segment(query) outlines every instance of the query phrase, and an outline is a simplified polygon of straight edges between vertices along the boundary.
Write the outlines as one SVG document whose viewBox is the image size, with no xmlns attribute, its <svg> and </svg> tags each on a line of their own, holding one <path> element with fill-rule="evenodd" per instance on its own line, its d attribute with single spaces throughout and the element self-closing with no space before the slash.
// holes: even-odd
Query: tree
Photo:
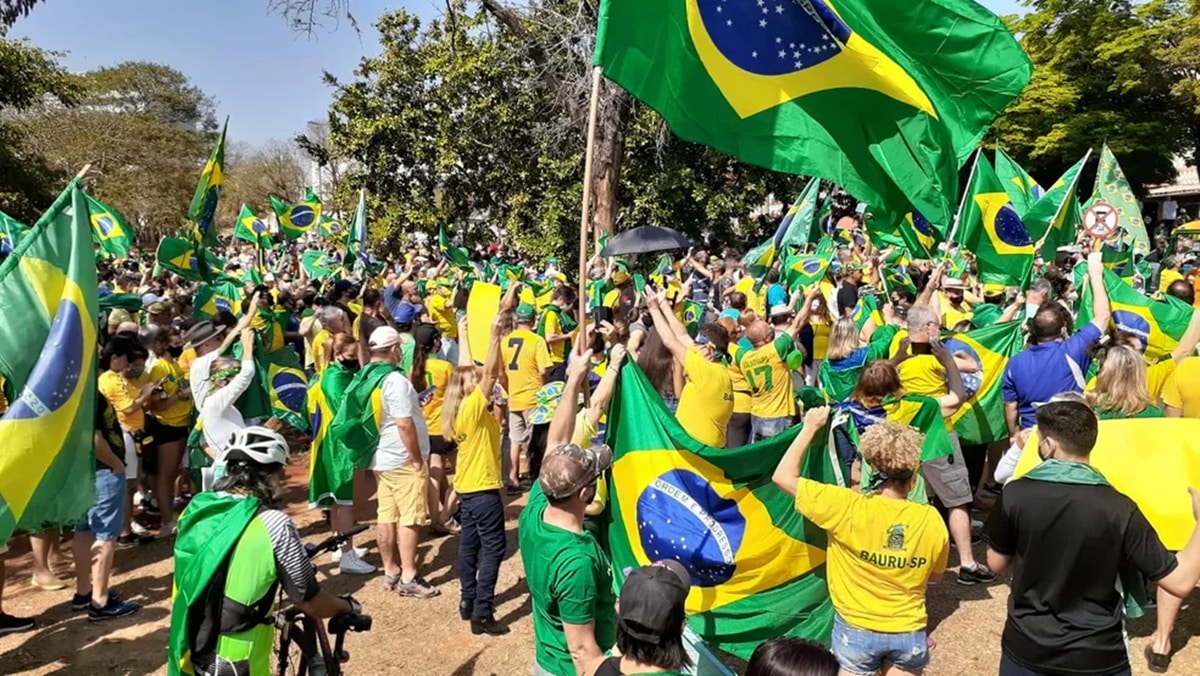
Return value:
<svg viewBox="0 0 1200 676">
<path fill-rule="evenodd" d="M 48 98 L 26 114 L 21 124 L 26 135 L 22 146 L 61 174 L 73 174 L 86 164 L 92 165 L 86 181 L 92 194 L 121 212 L 136 228 L 140 238 L 152 243 L 162 235 L 175 233 L 182 225 L 200 171 L 216 138 L 217 125 L 212 100 L 190 83 L 184 74 L 161 64 L 132 62 L 84 73 L 78 77 L 79 105 L 66 107 L 56 98 Z"/>
<path fill-rule="evenodd" d="M 293 141 L 274 139 L 259 146 L 231 145 L 226 149 L 225 178 L 221 200 L 218 206 L 218 223 L 232 227 L 243 203 L 259 214 L 269 213 L 271 194 L 288 200 L 300 198 L 305 179 L 303 158 L 300 150 Z"/>
<path fill-rule="evenodd" d="M 19 117 L 49 97 L 64 106 L 74 104 L 79 92 L 76 82 L 58 63 L 58 55 L 31 46 L 25 42 L 0 39 L 0 153 L 0 210 L 31 225 L 50 204 L 62 187 L 65 175 L 46 164 L 37 153 L 29 151 L 25 144 L 27 133 Z M 0 5 L 0 21 L 4 18 L 8 5 Z"/>
</svg>

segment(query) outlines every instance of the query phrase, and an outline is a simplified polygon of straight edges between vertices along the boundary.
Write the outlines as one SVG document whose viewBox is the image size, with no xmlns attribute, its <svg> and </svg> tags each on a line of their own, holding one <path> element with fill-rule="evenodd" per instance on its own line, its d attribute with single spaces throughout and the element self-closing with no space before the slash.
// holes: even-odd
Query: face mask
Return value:
<svg viewBox="0 0 1200 676">
<path fill-rule="evenodd" d="M 343 359 L 338 362 L 344 367 L 350 369 L 357 369 L 359 366 L 359 361 L 356 359 Z"/>
<path fill-rule="evenodd" d="M 1025 308 L 1025 317 L 1033 317 L 1039 309 L 1040 305 L 1031 303 L 1026 303 Z"/>
<path fill-rule="evenodd" d="M 181 344 L 180 346 L 168 346 L 166 351 L 171 357 L 176 358 L 180 357 L 184 348 Z"/>
<path fill-rule="evenodd" d="M 126 371 L 127 377 L 132 378 L 136 378 L 141 376 L 144 372 L 144 367 L 131 367 Z"/>
</svg>

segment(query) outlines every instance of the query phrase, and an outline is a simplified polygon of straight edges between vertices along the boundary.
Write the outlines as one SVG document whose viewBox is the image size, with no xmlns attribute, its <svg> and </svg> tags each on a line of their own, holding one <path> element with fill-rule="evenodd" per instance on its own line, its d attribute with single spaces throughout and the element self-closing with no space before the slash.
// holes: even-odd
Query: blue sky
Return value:
<svg viewBox="0 0 1200 676">
<path fill-rule="evenodd" d="M 324 118 L 332 94 L 320 79 L 324 70 L 348 80 L 361 57 L 378 53 L 378 37 L 371 24 L 385 11 L 405 7 L 425 18 L 439 15 L 445 5 L 439 0 L 352 0 L 362 33 L 358 35 L 347 22 L 319 30 L 313 38 L 292 33 L 282 17 L 267 14 L 267 0 L 46 0 L 12 28 L 9 37 L 30 39 L 36 46 L 66 53 L 64 61 L 70 70 L 82 71 L 134 60 L 154 61 L 175 67 L 216 100 L 219 116 L 230 115 L 229 140 L 257 144 L 273 138 L 291 138 L 308 120 Z M 980 0 L 997 14 L 1020 11 L 1016 0 Z"/>
</svg>

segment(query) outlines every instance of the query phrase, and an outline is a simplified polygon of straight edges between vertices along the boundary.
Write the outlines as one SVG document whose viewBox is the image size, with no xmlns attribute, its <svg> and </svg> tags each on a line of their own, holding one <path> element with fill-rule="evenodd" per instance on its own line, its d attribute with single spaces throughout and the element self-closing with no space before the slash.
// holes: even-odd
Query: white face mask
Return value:
<svg viewBox="0 0 1200 676">
<path fill-rule="evenodd" d="M 1025 317 L 1033 317 L 1039 309 L 1040 305 L 1032 303 L 1026 303 L 1025 308 Z"/>
</svg>

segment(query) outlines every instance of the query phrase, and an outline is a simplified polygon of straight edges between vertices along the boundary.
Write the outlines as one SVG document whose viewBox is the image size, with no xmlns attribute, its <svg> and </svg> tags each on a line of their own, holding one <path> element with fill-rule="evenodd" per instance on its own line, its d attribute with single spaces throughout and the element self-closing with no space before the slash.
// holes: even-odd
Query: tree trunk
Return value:
<svg viewBox="0 0 1200 676">
<path fill-rule="evenodd" d="M 615 229 L 620 199 L 619 190 L 626 129 L 633 112 L 632 100 L 628 93 L 618 86 L 606 82 L 602 90 L 595 151 L 594 208 L 592 224 L 593 237 L 596 242 L 603 233 L 612 233 Z"/>
</svg>

